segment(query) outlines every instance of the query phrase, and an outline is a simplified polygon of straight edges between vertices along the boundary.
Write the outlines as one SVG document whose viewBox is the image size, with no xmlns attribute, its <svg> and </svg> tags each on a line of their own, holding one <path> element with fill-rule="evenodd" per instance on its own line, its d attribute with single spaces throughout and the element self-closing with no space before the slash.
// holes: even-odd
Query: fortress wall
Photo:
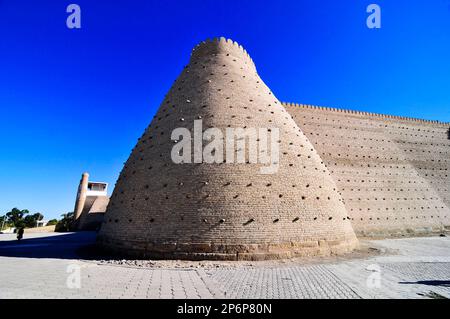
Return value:
<svg viewBox="0 0 450 319">
<path fill-rule="evenodd" d="M 106 196 L 87 196 L 85 202 L 84 206 L 79 218 L 78 223 L 78 230 L 94 230 L 98 229 L 103 221 L 105 211 L 109 202 L 109 198 Z"/>
<path fill-rule="evenodd" d="M 450 137 L 449 132 L 450 124 L 423 120 L 361 112 L 292 104 L 288 103 L 284 105 L 319 153 L 330 171 L 346 204 L 355 232 L 360 235 L 369 235 L 426 232 L 442 230 L 446 226 L 450 226 Z"/>
<path fill-rule="evenodd" d="M 318 154 L 291 117 L 257 74 L 254 64 L 242 47 L 228 40 L 202 42 L 194 51 L 190 61 L 166 96 L 156 115 L 132 151 L 118 179 L 98 237 L 98 242 L 107 249 L 135 255 L 156 258 L 262 259 L 344 252 L 353 249 L 358 243 L 341 197 L 337 192 L 336 185 Z M 265 175 L 260 173 L 261 164 L 250 163 L 246 154 L 246 163 L 173 163 L 170 152 L 175 144 L 170 138 L 174 129 L 184 127 L 192 132 L 194 121 L 203 120 L 203 129 L 218 128 L 223 132 L 228 128 L 279 128 L 280 165 L 278 173 Z"/>
</svg>

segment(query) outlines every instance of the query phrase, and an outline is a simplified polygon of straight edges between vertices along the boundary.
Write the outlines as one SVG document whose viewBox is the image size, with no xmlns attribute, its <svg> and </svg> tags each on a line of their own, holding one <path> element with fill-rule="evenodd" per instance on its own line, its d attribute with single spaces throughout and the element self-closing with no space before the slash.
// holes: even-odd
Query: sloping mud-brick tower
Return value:
<svg viewBox="0 0 450 319">
<path fill-rule="evenodd" d="M 347 252 L 357 246 L 357 241 L 346 209 L 328 170 L 310 142 L 285 109 L 258 75 L 252 60 L 243 48 L 233 41 L 222 39 L 202 42 L 194 49 L 189 63 L 169 91 L 152 122 L 134 148 L 120 175 L 110 201 L 97 242 L 109 250 L 146 258 L 222 259 L 226 260 L 279 258 Z M 187 163 L 177 164 L 172 161 L 171 152 L 175 143 L 171 139 L 172 130 L 181 127 L 194 131 L 194 121 L 202 119 L 203 130 L 217 128 L 225 132 L 227 128 L 279 128 L 279 170 L 273 174 L 261 174 L 262 164 L 242 163 Z"/>
</svg>

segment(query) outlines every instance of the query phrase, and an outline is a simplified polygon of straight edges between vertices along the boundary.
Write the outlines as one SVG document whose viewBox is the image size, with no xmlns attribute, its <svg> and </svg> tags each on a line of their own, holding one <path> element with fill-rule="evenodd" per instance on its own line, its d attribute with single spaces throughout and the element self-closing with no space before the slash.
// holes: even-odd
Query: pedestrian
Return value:
<svg viewBox="0 0 450 319">
<path fill-rule="evenodd" d="M 24 231 L 24 227 L 20 227 L 18 231 L 17 239 L 20 241 L 23 237 Z"/>
</svg>

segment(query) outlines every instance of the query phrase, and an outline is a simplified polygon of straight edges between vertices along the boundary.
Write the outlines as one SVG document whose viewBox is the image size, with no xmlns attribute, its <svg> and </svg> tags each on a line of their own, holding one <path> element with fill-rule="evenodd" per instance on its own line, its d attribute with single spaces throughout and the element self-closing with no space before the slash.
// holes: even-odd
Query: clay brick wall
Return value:
<svg viewBox="0 0 450 319">
<path fill-rule="evenodd" d="M 25 238 L 27 233 L 47 233 L 54 232 L 55 230 L 55 225 L 51 226 L 47 226 L 31 228 L 26 228 L 25 231 Z"/>
<path fill-rule="evenodd" d="M 79 230 L 87 231 L 88 230 L 98 230 L 103 222 L 106 209 L 110 199 L 106 196 L 87 196 L 85 201 L 84 206 L 79 218 L 77 228 Z"/>
<path fill-rule="evenodd" d="M 277 99 L 259 77 L 252 61 L 243 48 L 230 40 L 221 39 L 202 43 L 193 52 L 190 62 L 173 85 L 152 122 L 137 143 L 125 165 L 115 186 L 98 239 L 100 244 L 109 249 L 147 257 L 182 258 L 246 259 L 272 258 L 345 252 L 358 246 L 347 212 L 334 182 L 315 149 Z M 177 127 L 187 127 L 192 133 L 194 120 L 203 119 L 203 130 L 214 127 L 224 131 L 228 128 L 280 128 L 280 169 L 273 175 L 260 174 L 261 164 L 232 164 L 226 163 L 174 164 L 171 159 L 171 133 Z"/>
<path fill-rule="evenodd" d="M 359 235 L 380 235 L 439 231 L 450 226 L 450 154 L 449 123 L 444 123 L 369 113 L 286 103 L 285 107 L 312 143 L 329 169 L 343 198 L 351 219 L 355 232 Z"/>
</svg>

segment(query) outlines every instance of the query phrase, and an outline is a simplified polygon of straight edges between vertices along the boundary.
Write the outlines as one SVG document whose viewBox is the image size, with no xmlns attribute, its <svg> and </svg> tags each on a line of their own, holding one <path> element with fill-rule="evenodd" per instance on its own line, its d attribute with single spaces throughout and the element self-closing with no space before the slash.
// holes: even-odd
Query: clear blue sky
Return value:
<svg viewBox="0 0 450 319">
<path fill-rule="evenodd" d="M 0 215 L 15 207 L 43 213 L 48 218 L 56 217 L 65 212 L 72 211 L 77 184 L 83 171 L 89 171 L 93 180 L 110 182 L 111 190 L 128 155 L 156 111 L 165 94 L 188 60 L 192 47 L 206 38 L 220 36 L 232 38 L 242 44 L 251 55 L 261 76 L 280 100 L 361 110 L 445 121 L 450 121 L 450 0 L 403 0 L 281 1 L 244 0 L 139 1 L 73 0 L 67 1 L 45 0 L 0 0 Z M 71 30 L 66 27 L 66 6 L 71 3 L 80 4 L 82 11 L 82 30 Z M 380 4 L 382 11 L 382 29 L 374 30 L 366 28 L 366 6 L 371 3 Z"/>
</svg>

